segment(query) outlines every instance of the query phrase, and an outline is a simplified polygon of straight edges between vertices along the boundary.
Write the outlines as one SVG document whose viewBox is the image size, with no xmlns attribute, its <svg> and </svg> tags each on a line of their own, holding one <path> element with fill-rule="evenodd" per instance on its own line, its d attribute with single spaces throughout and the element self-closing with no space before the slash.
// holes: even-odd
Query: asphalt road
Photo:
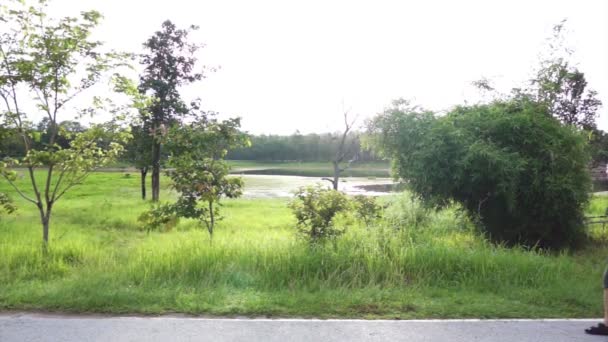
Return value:
<svg viewBox="0 0 608 342">
<path fill-rule="evenodd" d="M 587 335 L 582 331 L 599 320 L 413 320 L 409 321 L 365 320 L 254 319 L 217 319 L 170 317 L 126 317 L 70 316 L 13 313 L 15 314 L 0 314 L 0 342 L 27 341 L 56 341 L 67 342 L 108 341 L 112 342 L 133 341 L 281 341 L 293 342 L 302 341 L 439 341 L 462 342 L 467 341 L 544 342 L 574 341 L 579 342 L 608 341 L 608 337 Z"/>
</svg>

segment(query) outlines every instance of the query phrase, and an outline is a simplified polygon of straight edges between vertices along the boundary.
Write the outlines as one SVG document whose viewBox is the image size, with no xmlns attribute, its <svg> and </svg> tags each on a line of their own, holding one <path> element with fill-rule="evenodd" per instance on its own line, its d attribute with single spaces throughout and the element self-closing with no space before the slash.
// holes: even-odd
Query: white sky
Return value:
<svg viewBox="0 0 608 342">
<path fill-rule="evenodd" d="M 206 108 L 230 116 L 242 116 L 244 129 L 254 133 L 290 134 L 298 130 L 303 133 L 341 130 L 342 101 L 363 119 L 379 112 L 395 98 L 404 97 L 427 108 L 442 110 L 477 96 L 470 83 L 482 77 L 494 79 L 503 90 L 522 85 L 530 76 L 553 25 L 567 17 L 568 42 L 576 51 L 573 59 L 586 75 L 590 86 L 598 92 L 608 108 L 608 0 L 487 1 L 282 1 L 108 0 L 53 0 L 50 8 L 55 14 L 72 15 L 81 10 L 97 9 L 105 16 L 96 36 L 112 48 L 137 52 L 145 40 L 168 18 L 182 27 L 192 24 L 201 26 L 192 40 L 206 44 L 199 57 L 204 65 L 221 66 L 220 70 L 187 91 L 188 97 L 201 97 Z M 604 107 L 599 118 L 600 127 L 608 130 L 608 113 Z"/>
</svg>

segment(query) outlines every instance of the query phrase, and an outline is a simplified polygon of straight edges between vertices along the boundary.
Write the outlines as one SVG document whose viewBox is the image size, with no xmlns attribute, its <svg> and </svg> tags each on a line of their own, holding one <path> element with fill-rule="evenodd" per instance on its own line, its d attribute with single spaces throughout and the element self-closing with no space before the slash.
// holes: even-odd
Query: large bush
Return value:
<svg viewBox="0 0 608 342">
<path fill-rule="evenodd" d="M 336 226 L 336 218 L 351 208 L 351 203 L 348 198 L 344 193 L 332 189 L 328 189 L 320 185 L 315 186 L 301 187 L 296 191 L 294 199 L 288 204 L 297 219 L 297 228 L 302 237 L 309 241 L 309 243 L 314 244 L 325 242 L 326 240 L 335 238 L 344 233 L 345 227 Z"/>
<path fill-rule="evenodd" d="M 575 128 L 562 125 L 548 114 L 544 107 L 524 97 L 496 102 L 490 104 L 458 107 L 442 117 L 399 102 L 374 119 L 369 126 L 372 136 L 371 142 L 386 156 L 392 158 L 394 174 L 407 181 L 411 189 L 426 202 L 441 207 L 455 201 L 461 203 L 492 241 L 548 248 L 560 248 L 574 246 L 583 236 L 583 209 L 589 200 L 590 178 L 587 169 L 589 158 L 585 140 Z"/>
</svg>

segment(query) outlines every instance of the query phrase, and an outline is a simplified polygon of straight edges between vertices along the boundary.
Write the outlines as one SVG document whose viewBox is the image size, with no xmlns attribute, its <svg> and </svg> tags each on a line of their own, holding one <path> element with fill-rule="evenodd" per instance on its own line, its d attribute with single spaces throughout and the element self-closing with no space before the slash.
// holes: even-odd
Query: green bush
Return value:
<svg viewBox="0 0 608 342">
<path fill-rule="evenodd" d="M 394 229 L 400 230 L 409 229 L 409 230 L 421 228 L 426 228 L 432 215 L 432 210 L 423 204 L 419 199 L 407 192 L 404 192 L 398 196 L 394 196 L 389 202 L 384 215 L 384 220 L 388 225 Z"/>
<path fill-rule="evenodd" d="M 294 199 L 289 203 L 289 207 L 295 215 L 297 220 L 297 228 L 301 235 L 312 244 L 323 242 L 336 237 L 344 233 L 344 227 L 340 227 L 336 224 L 335 220 L 339 214 L 343 213 L 351 207 L 351 203 L 347 197 L 341 192 L 331 189 L 326 188 L 320 185 L 313 186 L 301 187 L 296 191 Z"/>
<path fill-rule="evenodd" d="M 162 203 L 160 204 L 153 204 L 149 210 L 145 211 L 138 217 L 138 221 L 141 225 L 141 228 L 146 230 L 149 232 L 153 230 L 162 230 L 166 231 L 170 230 L 178 224 L 179 218 L 176 213 L 176 208 L 174 204 Z"/>
<path fill-rule="evenodd" d="M 582 134 L 572 127 L 562 125 L 548 114 L 544 107 L 524 97 L 496 102 L 490 104 L 458 107 L 442 117 L 399 102 L 369 123 L 373 136 L 370 141 L 385 155 L 392 158 L 394 174 L 407 181 L 410 189 L 426 203 L 439 207 L 445 207 L 454 201 L 460 203 L 492 241 L 546 248 L 574 247 L 584 237 L 583 210 L 588 201 L 591 184 L 588 170 L 589 158 L 586 144 Z"/>
<path fill-rule="evenodd" d="M 369 226 L 376 221 L 382 217 L 383 208 L 377 201 L 375 197 L 362 195 L 357 195 L 352 198 L 352 200 L 355 210 L 355 214 L 360 221 L 364 222 L 366 226 Z"/>
</svg>

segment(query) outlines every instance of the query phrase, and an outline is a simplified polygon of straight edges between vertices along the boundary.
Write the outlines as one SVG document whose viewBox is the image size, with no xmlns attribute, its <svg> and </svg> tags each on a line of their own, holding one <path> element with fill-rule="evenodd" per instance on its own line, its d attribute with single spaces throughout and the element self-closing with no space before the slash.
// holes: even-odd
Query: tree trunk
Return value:
<svg viewBox="0 0 608 342">
<path fill-rule="evenodd" d="M 39 206 L 41 218 L 41 221 L 43 229 L 43 241 L 44 247 L 48 246 L 49 236 L 50 221 L 52 205 L 47 204 L 47 208 L 46 213 L 44 211 L 42 205 Z"/>
<path fill-rule="evenodd" d="M 340 170 L 339 163 L 335 161 L 333 161 L 334 175 L 332 185 L 333 183 L 333 188 L 334 190 L 338 190 L 338 185 L 340 173 Z"/>
<path fill-rule="evenodd" d="M 152 165 L 152 174 L 151 178 L 152 192 L 152 201 L 156 202 L 159 201 L 160 183 L 160 167 L 161 145 L 159 142 L 154 142 L 153 146 Z"/>
<path fill-rule="evenodd" d="M 212 239 L 214 227 L 214 217 L 213 206 L 213 202 L 209 201 L 211 202 L 208 202 L 209 208 L 210 217 L 210 221 L 209 230 L 210 236 Z"/>
<path fill-rule="evenodd" d="M 141 175 L 141 195 L 143 200 L 147 199 L 146 198 L 146 178 L 148 170 L 148 168 L 146 167 L 140 169 Z"/>
<path fill-rule="evenodd" d="M 47 219 L 43 219 L 42 223 L 43 227 L 43 243 L 46 245 L 48 245 L 49 233 L 49 220 Z"/>
</svg>

